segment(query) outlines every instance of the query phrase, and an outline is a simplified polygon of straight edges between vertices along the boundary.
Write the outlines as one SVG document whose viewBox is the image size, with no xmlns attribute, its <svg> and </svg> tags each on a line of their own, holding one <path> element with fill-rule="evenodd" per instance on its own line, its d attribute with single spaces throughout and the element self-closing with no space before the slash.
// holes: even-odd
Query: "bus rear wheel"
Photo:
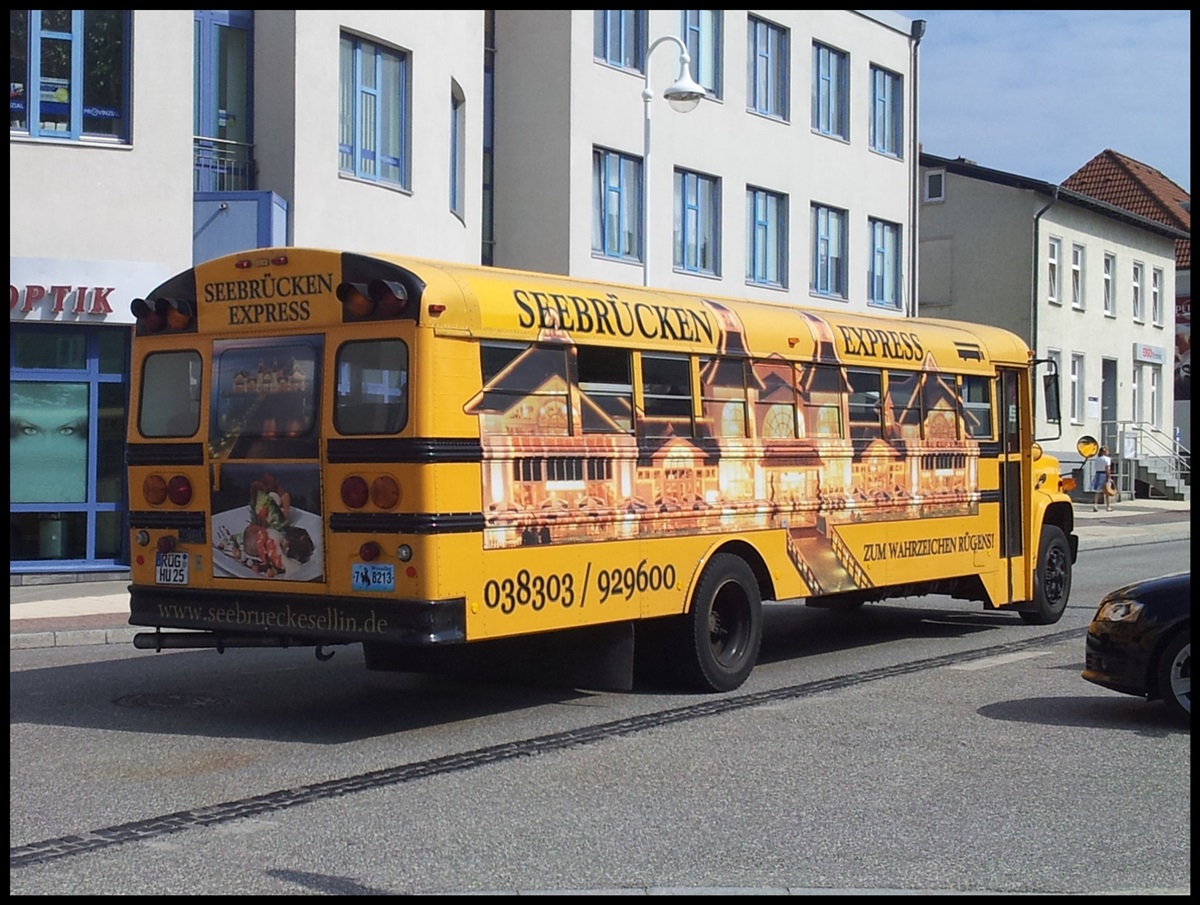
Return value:
<svg viewBox="0 0 1200 905">
<path fill-rule="evenodd" d="M 762 602 L 757 580 L 745 560 L 731 554 L 717 553 L 707 564 L 697 585 L 689 612 L 678 617 L 672 646 L 675 657 L 678 677 L 687 685 L 702 691 L 728 691 L 736 689 L 747 679 L 757 660 L 762 639 Z"/>
<path fill-rule="evenodd" d="M 1058 622 L 1065 610 L 1071 586 L 1072 568 L 1069 546 L 1064 532 L 1056 525 L 1043 525 L 1034 580 L 1034 609 L 1019 612 L 1024 623 L 1035 625 L 1049 625 Z"/>
</svg>

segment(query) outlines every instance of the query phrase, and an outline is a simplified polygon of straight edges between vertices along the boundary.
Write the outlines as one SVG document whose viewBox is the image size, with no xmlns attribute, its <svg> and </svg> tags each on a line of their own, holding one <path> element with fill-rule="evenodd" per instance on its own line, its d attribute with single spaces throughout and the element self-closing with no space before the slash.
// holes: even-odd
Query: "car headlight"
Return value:
<svg viewBox="0 0 1200 905">
<path fill-rule="evenodd" d="M 1120 599 L 1101 603 L 1094 621 L 1121 622 L 1132 622 L 1138 619 L 1143 609 L 1143 604 L 1134 600 Z"/>
</svg>

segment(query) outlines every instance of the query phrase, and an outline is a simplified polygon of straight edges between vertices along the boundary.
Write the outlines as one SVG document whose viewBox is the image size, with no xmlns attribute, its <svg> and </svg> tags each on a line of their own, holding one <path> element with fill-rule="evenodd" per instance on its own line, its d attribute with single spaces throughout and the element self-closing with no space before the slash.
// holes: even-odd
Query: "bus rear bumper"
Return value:
<svg viewBox="0 0 1200 905">
<path fill-rule="evenodd" d="M 260 591 L 213 591 L 132 585 L 129 625 L 190 630 L 204 634 L 194 638 L 197 647 L 244 646 L 277 646 L 373 642 L 420 647 L 462 643 L 466 640 L 466 599 L 426 600 L 286 595 Z M 184 646 L 181 638 L 170 646 Z"/>
</svg>

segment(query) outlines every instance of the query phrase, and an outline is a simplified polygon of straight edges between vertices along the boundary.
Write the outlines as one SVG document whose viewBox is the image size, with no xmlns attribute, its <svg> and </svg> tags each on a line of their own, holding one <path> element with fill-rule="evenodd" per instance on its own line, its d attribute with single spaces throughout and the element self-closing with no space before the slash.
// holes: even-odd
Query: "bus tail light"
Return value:
<svg viewBox="0 0 1200 905">
<path fill-rule="evenodd" d="M 373 541 L 367 541 L 360 546 L 359 551 L 360 558 L 365 562 L 371 562 L 377 559 L 380 555 L 382 551 L 380 545 Z"/>
<path fill-rule="evenodd" d="M 336 296 L 343 306 L 344 314 L 348 320 L 360 320 L 368 318 L 374 311 L 375 303 L 368 293 L 368 288 L 365 284 L 345 282 L 337 286 L 335 292 Z"/>
<path fill-rule="evenodd" d="M 143 498 L 151 505 L 160 505 L 167 499 L 167 482 L 159 475 L 155 474 L 151 474 L 144 479 L 142 487 Z"/>
<path fill-rule="evenodd" d="M 399 282 L 374 279 L 367 286 L 368 295 L 373 302 L 377 304 L 381 315 L 390 318 L 399 317 L 404 311 L 408 301 L 408 294 L 404 287 Z"/>
<path fill-rule="evenodd" d="M 343 481 L 341 487 L 341 497 L 344 504 L 351 509 L 361 509 L 369 499 L 369 489 L 366 481 L 360 476 L 350 476 Z"/>
<path fill-rule="evenodd" d="M 376 478 L 372 483 L 370 489 L 370 499 L 378 507 L 385 510 L 390 510 L 398 504 L 400 497 L 400 488 L 397 482 L 391 476 L 386 475 Z"/>
<path fill-rule="evenodd" d="M 157 540 L 156 547 L 157 552 L 165 554 L 173 552 L 176 548 L 176 538 L 171 535 L 164 535 Z"/>
<path fill-rule="evenodd" d="M 167 482 L 166 489 L 167 496 L 175 505 L 184 506 L 191 502 L 193 494 L 192 484 L 186 476 L 176 475 Z"/>
</svg>

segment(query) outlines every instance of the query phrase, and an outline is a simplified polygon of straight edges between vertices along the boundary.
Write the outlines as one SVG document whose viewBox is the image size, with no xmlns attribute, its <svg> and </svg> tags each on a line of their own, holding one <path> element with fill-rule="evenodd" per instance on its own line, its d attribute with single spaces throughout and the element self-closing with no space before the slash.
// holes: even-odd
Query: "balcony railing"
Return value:
<svg viewBox="0 0 1200 905">
<path fill-rule="evenodd" d="M 194 136 L 194 192 L 246 191 L 255 189 L 255 169 L 253 157 L 253 145 L 239 142 L 206 137 Z"/>
</svg>

